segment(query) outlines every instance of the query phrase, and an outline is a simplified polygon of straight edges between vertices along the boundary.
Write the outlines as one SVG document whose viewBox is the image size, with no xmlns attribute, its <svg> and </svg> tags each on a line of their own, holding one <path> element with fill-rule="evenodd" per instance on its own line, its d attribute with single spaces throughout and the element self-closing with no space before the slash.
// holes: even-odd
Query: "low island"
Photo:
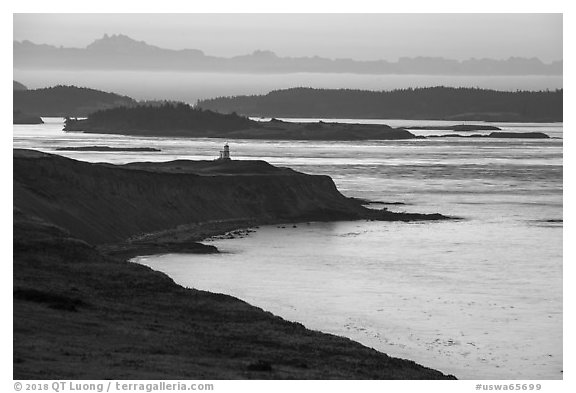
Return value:
<svg viewBox="0 0 576 393">
<path fill-rule="evenodd" d="M 403 128 L 410 130 L 446 130 L 459 132 L 480 131 L 500 131 L 501 128 L 494 126 L 488 125 L 466 124 L 459 124 L 461 125 L 447 126 L 409 126 Z"/>
<path fill-rule="evenodd" d="M 486 135 L 482 134 L 475 134 L 467 135 L 455 134 L 433 135 L 428 135 L 427 138 L 484 138 L 507 139 L 550 139 L 550 136 L 542 132 L 509 132 L 500 131 L 496 132 L 492 132 Z"/>
<path fill-rule="evenodd" d="M 253 225 L 314 220 L 346 220 L 363 219 L 411 221 L 449 219 L 439 214 L 410 214 L 366 209 L 363 201 L 342 196 L 329 176 L 311 176 L 260 161 L 217 160 L 213 161 L 173 161 L 164 163 L 92 164 L 32 150 L 14 149 L 14 170 L 14 379 L 373 379 L 450 379 L 454 377 L 403 359 L 393 358 L 345 338 L 306 329 L 302 324 L 287 321 L 233 297 L 178 286 L 166 275 L 126 260 L 132 256 L 161 252 L 217 252 L 216 248 L 200 243 L 206 237 Z"/>
<path fill-rule="evenodd" d="M 81 146 L 79 147 L 62 147 L 56 148 L 56 151 L 76 151 L 99 152 L 160 152 L 160 149 L 145 147 L 121 147 L 99 146 Z"/>
<path fill-rule="evenodd" d="M 426 139 L 426 136 L 418 136 L 403 128 L 395 128 L 381 124 L 353 124 L 321 121 L 302 123 L 282 121 L 274 118 L 268 121 L 255 121 L 235 113 L 223 114 L 197 108 L 181 103 L 168 103 L 154 106 L 141 105 L 134 107 L 120 107 L 95 112 L 85 119 L 67 118 L 65 122 L 64 131 L 71 132 L 77 131 L 87 133 L 114 134 L 145 136 L 223 138 L 230 139 L 301 140 L 336 141 L 383 140 L 401 140 Z M 427 126 L 410 127 L 414 129 L 466 131 L 493 131 L 486 137 L 493 138 L 549 138 L 545 133 L 524 133 L 502 132 L 498 127 L 483 125 L 459 125 L 455 126 Z M 456 137 L 462 135 L 454 134 L 432 137 Z M 470 137 L 477 137 L 476 133 Z"/>
<path fill-rule="evenodd" d="M 96 112 L 83 119 L 66 118 L 64 131 L 81 131 L 87 133 L 97 133 L 148 136 L 193 137 L 207 137 L 233 139 L 303 140 L 392 140 L 415 139 L 419 137 L 402 128 L 395 128 L 385 125 L 351 124 L 319 122 L 315 123 L 300 123 L 286 122 L 276 119 L 261 123 L 236 114 L 222 114 L 197 108 L 182 103 L 176 104 L 169 103 L 157 106 L 120 107 Z"/>
</svg>

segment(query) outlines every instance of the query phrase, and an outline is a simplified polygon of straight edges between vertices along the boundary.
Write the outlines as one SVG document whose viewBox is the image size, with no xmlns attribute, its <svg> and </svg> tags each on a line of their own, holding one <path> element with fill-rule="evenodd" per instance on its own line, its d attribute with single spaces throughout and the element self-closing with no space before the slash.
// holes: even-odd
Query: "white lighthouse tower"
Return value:
<svg viewBox="0 0 576 393">
<path fill-rule="evenodd" d="M 230 156 L 230 152 L 228 143 L 227 142 L 224 146 L 224 149 L 220 151 L 220 157 L 217 159 L 222 160 L 231 160 Z"/>
</svg>

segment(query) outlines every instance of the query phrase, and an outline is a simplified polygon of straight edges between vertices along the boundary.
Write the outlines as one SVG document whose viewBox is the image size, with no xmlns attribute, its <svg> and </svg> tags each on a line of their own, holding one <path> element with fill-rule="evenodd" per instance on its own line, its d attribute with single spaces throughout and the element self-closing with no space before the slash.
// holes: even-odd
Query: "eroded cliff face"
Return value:
<svg viewBox="0 0 576 393">
<path fill-rule="evenodd" d="M 239 175 L 200 176 L 192 173 L 170 173 L 128 169 L 111 165 L 91 164 L 53 155 L 27 150 L 14 150 L 14 206 L 64 228 L 78 237 L 93 244 L 123 241 L 133 236 L 183 225 L 216 220 L 251 220 L 262 223 L 283 220 L 294 220 L 349 219 L 360 218 L 365 210 L 358 202 L 348 199 L 338 192 L 332 180 L 327 176 L 313 176 L 291 171 L 283 171 L 273 174 L 250 173 Z"/>
</svg>

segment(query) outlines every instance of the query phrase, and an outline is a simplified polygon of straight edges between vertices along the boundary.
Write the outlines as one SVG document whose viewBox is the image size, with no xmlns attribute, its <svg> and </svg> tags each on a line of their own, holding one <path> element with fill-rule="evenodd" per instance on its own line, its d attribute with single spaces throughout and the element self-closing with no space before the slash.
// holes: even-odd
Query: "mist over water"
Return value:
<svg viewBox="0 0 576 393">
<path fill-rule="evenodd" d="M 412 87 L 448 86 L 453 87 L 475 87 L 509 91 L 520 90 L 550 90 L 562 88 L 563 76 L 453 76 L 431 75 L 372 75 L 316 73 L 266 74 L 248 74 L 145 71 L 46 71 L 14 69 L 14 79 L 31 88 L 51 87 L 58 84 L 92 88 L 119 93 L 140 100 L 166 99 L 183 101 L 194 105 L 197 100 L 222 96 L 265 94 L 273 90 L 297 87 L 330 88 L 337 89 L 344 88 L 370 90 L 388 90 Z"/>
<path fill-rule="evenodd" d="M 349 337 L 393 356 L 406 358 L 464 379 L 562 379 L 562 213 L 563 139 L 451 139 L 339 142 L 229 140 L 233 159 L 260 159 L 308 173 L 330 175 L 344 195 L 389 202 L 403 202 L 407 205 L 388 206 L 391 210 L 415 212 L 436 212 L 463 218 L 457 221 L 414 223 L 355 221 L 262 227 L 246 238 L 212 241 L 223 253 L 218 255 L 168 255 L 138 258 L 139 262 L 166 273 L 181 285 L 234 295 L 250 303 L 311 328 Z M 92 162 L 166 161 L 179 158 L 213 159 L 225 141 L 217 139 L 151 138 L 62 132 L 62 119 L 47 119 L 44 125 L 14 126 L 14 147 L 34 148 Z M 56 147 L 99 145 L 161 148 L 161 153 L 131 153 L 57 152 Z M 541 131 L 562 138 L 562 124 L 500 124 L 504 131 Z M 390 125 L 439 125 L 431 121 L 381 120 Z"/>
</svg>

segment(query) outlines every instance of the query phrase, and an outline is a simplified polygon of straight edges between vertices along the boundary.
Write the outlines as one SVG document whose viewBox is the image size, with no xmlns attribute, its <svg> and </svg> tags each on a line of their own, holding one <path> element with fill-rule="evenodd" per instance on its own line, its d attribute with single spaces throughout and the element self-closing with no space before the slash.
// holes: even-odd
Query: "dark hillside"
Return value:
<svg viewBox="0 0 576 393">
<path fill-rule="evenodd" d="M 13 95 L 13 105 L 15 110 L 19 110 L 25 113 L 47 117 L 57 117 L 78 116 L 83 117 L 93 112 L 98 110 L 120 106 L 132 106 L 137 103 L 131 98 L 113 93 L 109 93 L 93 89 L 83 88 L 72 86 L 57 86 L 53 87 L 31 90 L 14 90 Z"/>
</svg>

